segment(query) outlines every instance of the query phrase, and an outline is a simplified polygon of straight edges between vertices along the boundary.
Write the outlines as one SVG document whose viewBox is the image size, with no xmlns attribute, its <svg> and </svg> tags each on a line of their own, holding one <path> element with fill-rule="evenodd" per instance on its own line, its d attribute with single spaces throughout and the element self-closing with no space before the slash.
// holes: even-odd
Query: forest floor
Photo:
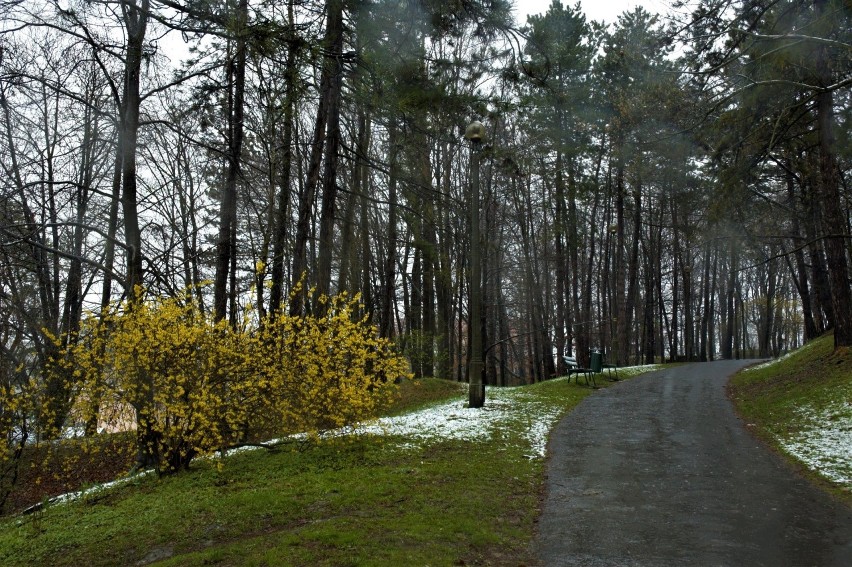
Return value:
<svg viewBox="0 0 852 567">
<path fill-rule="evenodd" d="M 4 506 L 6 513 L 14 514 L 58 496 L 113 481 L 126 475 L 133 463 L 132 436 L 125 434 L 100 436 L 84 443 L 74 440 L 64 440 L 58 443 L 26 447 L 18 466 L 18 476 Z"/>
</svg>

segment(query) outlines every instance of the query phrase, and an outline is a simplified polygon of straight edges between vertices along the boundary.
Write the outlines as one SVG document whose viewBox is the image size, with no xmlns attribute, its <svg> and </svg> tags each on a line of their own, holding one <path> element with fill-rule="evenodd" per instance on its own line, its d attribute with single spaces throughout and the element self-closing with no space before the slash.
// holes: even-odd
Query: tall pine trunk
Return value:
<svg viewBox="0 0 852 567">
<path fill-rule="evenodd" d="M 234 19 L 235 53 L 227 66 L 228 78 L 228 145 L 226 178 L 220 203 L 219 218 L 219 228 L 216 251 L 216 270 L 214 280 L 214 317 L 219 321 L 226 317 L 229 305 L 233 306 L 236 292 L 234 282 L 236 274 L 231 271 L 235 267 L 236 253 L 237 185 L 240 174 L 244 127 L 243 122 L 244 110 L 246 53 L 246 30 L 248 14 L 248 0 L 239 0 Z M 235 313 L 231 312 L 231 318 L 235 318 Z"/>
<path fill-rule="evenodd" d="M 337 176 L 341 141 L 340 122 L 340 112 L 343 78 L 343 0 L 327 0 L 326 56 L 324 70 L 329 76 L 324 83 L 328 91 L 324 95 L 328 101 L 328 112 L 322 199 L 320 218 L 319 251 L 317 279 L 317 291 L 320 297 L 331 295 L 331 282 L 332 262 L 334 254 L 334 233 L 338 191 Z M 324 311 L 324 306 L 319 304 L 320 312 Z"/>
<path fill-rule="evenodd" d="M 834 137 L 833 92 L 825 87 L 816 94 L 816 103 L 820 158 L 819 162 L 820 182 L 818 187 L 825 225 L 826 239 L 824 244 L 828 263 L 832 304 L 834 316 L 834 347 L 852 346 L 852 289 L 850 285 L 846 249 L 847 228 L 845 210 L 840 194 L 840 180 L 835 151 L 836 142 Z M 832 84 L 831 61 L 827 47 L 823 46 L 818 49 L 817 71 L 819 84 L 824 87 Z M 829 16 L 826 12 L 827 0 L 814 0 L 814 6 L 820 27 L 827 27 Z"/>
<path fill-rule="evenodd" d="M 285 282 L 285 253 L 290 197 L 290 188 L 293 157 L 293 139 L 297 73 L 296 58 L 298 42 L 295 35 L 293 1 L 288 2 L 288 30 L 287 53 L 285 65 L 285 93 L 280 170 L 278 177 L 278 185 L 279 189 L 273 234 L 272 269 L 272 279 L 270 293 L 270 313 L 275 314 L 281 309 Z"/>
</svg>

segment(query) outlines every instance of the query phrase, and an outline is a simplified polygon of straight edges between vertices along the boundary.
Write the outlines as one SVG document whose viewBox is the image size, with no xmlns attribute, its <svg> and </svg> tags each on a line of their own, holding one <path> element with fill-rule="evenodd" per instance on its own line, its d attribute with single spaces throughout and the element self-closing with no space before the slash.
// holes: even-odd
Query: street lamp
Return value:
<svg viewBox="0 0 852 567">
<path fill-rule="evenodd" d="M 684 348 L 687 361 L 691 362 L 694 358 L 693 343 L 693 323 L 692 300 L 692 267 L 690 262 L 683 267 L 684 283 L 685 322 L 685 327 Z"/>
<path fill-rule="evenodd" d="M 481 299 L 481 247 L 479 210 L 480 192 L 479 172 L 480 166 L 480 148 L 485 136 L 485 126 L 481 123 L 475 120 L 466 127 L 465 138 L 471 142 L 471 188 L 469 208 L 471 225 L 470 242 L 470 300 L 469 345 L 470 349 L 469 372 L 469 408 L 482 408 L 485 401 L 485 387 L 482 380 L 483 365 L 482 354 Z"/>
</svg>

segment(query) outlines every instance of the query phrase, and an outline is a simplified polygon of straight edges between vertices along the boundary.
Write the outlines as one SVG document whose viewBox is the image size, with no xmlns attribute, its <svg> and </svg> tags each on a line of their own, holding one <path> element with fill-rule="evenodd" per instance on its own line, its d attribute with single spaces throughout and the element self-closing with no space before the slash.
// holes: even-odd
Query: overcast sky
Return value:
<svg viewBox="0 0 852 567">
<path fill-rule="evenodd" d="M 616 21 L 618 15 L 637 6 L 641 6 L 651 13 L 666 13 L 668 2 L 661 0 L 580 0 L 581 7 L 588 20 L 604 21 L 609 24 Z M 515 13 L 517 21 L 522 24 L 526 22 L 526 16 L 532 14 L 541 14 L 545 12 L 553 0 L 515 0 Z M 578 0 L 562 0 L 563 6 L 574 6 Z"/>
</svg>

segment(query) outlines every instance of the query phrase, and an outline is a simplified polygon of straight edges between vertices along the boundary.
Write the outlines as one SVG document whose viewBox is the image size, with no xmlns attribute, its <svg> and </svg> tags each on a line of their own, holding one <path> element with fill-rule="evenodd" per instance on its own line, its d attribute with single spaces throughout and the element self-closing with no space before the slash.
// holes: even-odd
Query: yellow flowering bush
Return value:
<svg viewBox="0 0 852 567">
<path fill-rule="evenodd" d="M 316 432 L 367 420 L 394 395 L 396 379 L 407 375 L 407 364 L 365 319 L 355 319 L 359 301 L 343 295 L 328 300 L 323 317 L 293 317 L 282 314 L 268 317 L 256 325 L 245 324 L 236 328 L 202 313 L 193 302 L 169 297 L 139 301 L 85 322 L 78 341 L 64 352 L 64 373 L 72 375 L 75 401 L 71 418 L 78 423 L 98 423 L 100 430 L 115 431 L 136 427 L 139 449 L 161 473 L 187 467 L 194 457 L 256 439 L 261 432 Z M 242 319 L 252 321 L 250 313 Z"/>
<path fill-rule="evenodd" d="M 31 410 L 29 385 L 18 386 L 8 379 L 11 372 L 4 372 L 0 384 L 0 440 L 0 510 L 2 510 L 6 500 L 18 476 L 19 459 L 28 437 L 26 416 Z"/>
<path fill-rule="evenodd" d="M 279 315 L 265 320 L 257 337 L 254 375 L 260 377 L 265 387 L 280 391 L 280 395 L 273 395 L 274 405 L 271 412 L 291 430 L 314 432 L 336 428 L 362 421 L 375 415 L 376 411 L 389 402 L 396 391 L 395 384 L 399 378 L 409 377 L 407 361 L 396 353 L 388 340 L 379 337 L 365 318 L 357 319 L 355 315 L 359 308 L 358 297 L 351 299 L 345 293 L 330 299 L 319 299 L 325 306 L 325 315 L 318 317 L 296 317 Z"/>
</svg>

